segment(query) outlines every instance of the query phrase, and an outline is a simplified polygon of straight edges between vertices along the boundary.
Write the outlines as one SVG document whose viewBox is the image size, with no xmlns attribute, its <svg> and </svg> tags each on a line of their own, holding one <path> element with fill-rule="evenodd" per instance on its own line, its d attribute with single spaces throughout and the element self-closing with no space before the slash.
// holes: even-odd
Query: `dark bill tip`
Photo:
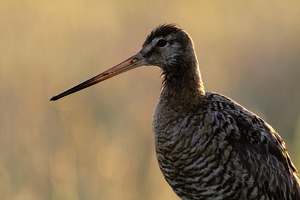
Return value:
<svg viewBox="0 0 300 200">
<path fill-rule="evenodd" d="M 58 96 L 54 96 L 49 100 L 51 101 L 55 101 L 59 99 L 59 97 Z"/>
</svg>

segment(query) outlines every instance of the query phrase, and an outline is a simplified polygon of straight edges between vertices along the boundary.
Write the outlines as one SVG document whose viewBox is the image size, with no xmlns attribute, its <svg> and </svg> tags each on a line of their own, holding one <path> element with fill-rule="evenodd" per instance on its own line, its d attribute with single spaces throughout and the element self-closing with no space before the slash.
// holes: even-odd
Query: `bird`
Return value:
<svg viewBox="0 0 300 200">
<path fill-rule="evenodd" d="M 173 190 L 182 200 L 219 199 L 231 199 L 300 200 L 300 184 L 298 172 L 290 157 L 285 143 L 281 137 L 266 121 L 225 95 L 205 90 L 201 75 L 193 41 L 189 34 L 176 23 L 170 24 L 161 24 L 150 32 L 142 46 L 141 50 L 137 53 L 119 64 L 80 84 L 50 99 L 53 101 L 135 68 L 143 66 L 156 66 L 160 68 L 162 81 L 159 99 L 155 109 L 152 123 L 154 135 L 156 155 L 159 167 L 164 177 Z"/>
</svg>

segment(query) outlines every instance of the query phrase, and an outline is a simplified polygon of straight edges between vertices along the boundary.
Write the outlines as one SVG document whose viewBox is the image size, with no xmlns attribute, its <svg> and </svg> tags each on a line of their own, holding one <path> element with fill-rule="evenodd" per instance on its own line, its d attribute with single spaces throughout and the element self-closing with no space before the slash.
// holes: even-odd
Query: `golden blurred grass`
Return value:
<svg viewBox="0 0 300 200">
<path fill-rule="evenodd" d="M 160 172 L 156 161 L 151 123 L 152 113 L 159 95 L 160 84 L 159 70 L 153 67 L 138 69 L 56 102 L 49 102 L 50 97 L 118 63 L 139 50 L 143 41 L 150 30 L 159 24 L 167 22 L 177 22 L 190 33 L 194 40 L 207 90 L 217 91 L 231 97 L 266 119 L 284 138 L 294 162 L 300 168 L 299 148 L 300 136 L 300 117 L 299 90 L 300 10 L 298 1 L 222 1 L 133 1 L 127 2 L 82 0 L 70 1 L 2 0 L 0 4 L 0 108 L 0 198 L 13 200 L 58 199 L 131 199 L 178 199 L 164 180 Z"/>
</svg>

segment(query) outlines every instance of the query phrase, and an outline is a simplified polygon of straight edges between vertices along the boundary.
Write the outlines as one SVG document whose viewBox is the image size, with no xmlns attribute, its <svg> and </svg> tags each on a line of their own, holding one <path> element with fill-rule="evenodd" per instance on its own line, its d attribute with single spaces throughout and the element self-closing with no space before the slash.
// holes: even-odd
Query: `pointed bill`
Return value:
<svg viewBox="0 0 300 200">
<path fill-rule="evenodd" d="M 93 85 L 110 78 L 120 74 L 127 71 L 143 65 L 145 64 L 140 53 L 138 53 L 133 56 L 129 58 L 117 65 L 109 69 L 90 79 L 84 82 L 65 91 L 58 95 L 54 96 L 49 100 L 51 101 L 55 101 L 63 97 L 71 94 L 86 88 Z"/>
</svg>

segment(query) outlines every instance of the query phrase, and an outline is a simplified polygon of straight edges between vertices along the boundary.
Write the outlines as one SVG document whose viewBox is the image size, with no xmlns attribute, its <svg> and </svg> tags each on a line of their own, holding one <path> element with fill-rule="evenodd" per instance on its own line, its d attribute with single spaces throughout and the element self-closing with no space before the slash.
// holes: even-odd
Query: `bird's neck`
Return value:
<svg viewBox="0 0 300 200">
<path fill-rule="evenodd" d="M 199 99 L 205 95 L 205 92 L 199 69 L 197 63 L 194 68 L 185 67 L 181 68 L 184 70 L 179 70 L 175 72 L 165 72 L 163 75 L 163 83 L 161 93 L 161 97 L 170 103 L 181 104 L 190 104 L 199 103 Z M 173 69 L 177 67 L 178 70 L 179 66 L 172 66 Z"/>
</svg>

